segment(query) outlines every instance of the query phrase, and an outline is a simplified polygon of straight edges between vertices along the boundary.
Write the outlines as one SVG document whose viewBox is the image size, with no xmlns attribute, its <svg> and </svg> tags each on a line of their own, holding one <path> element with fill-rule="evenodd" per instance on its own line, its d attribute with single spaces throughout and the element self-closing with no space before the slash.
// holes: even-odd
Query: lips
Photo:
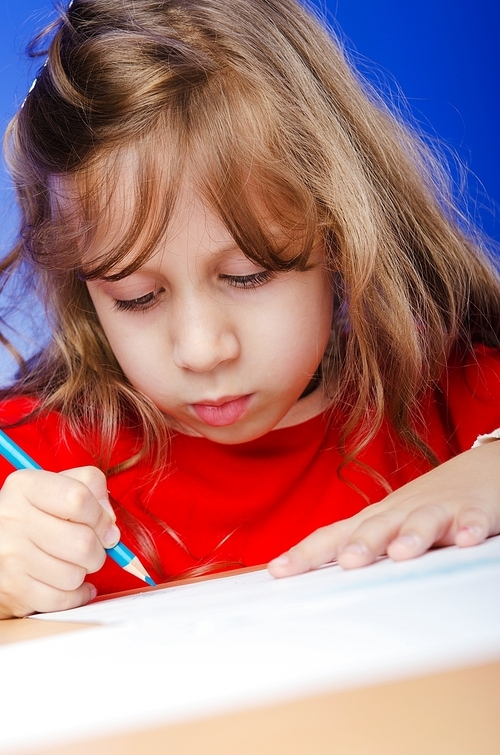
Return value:
<svg viewBox="0 0 500 755">
<path fill-rule="evenodd" d="M 191 406 L 196 415 L 207 425 L 215 427 L 221 427 L 233 424 L 243 417 L 247 410 L 251 399 L 251 394 L 234 398 L 232 397 L 225 397 L 218 399 L 212 403 L 206 402 L 191 404 Z"/>
</svg>

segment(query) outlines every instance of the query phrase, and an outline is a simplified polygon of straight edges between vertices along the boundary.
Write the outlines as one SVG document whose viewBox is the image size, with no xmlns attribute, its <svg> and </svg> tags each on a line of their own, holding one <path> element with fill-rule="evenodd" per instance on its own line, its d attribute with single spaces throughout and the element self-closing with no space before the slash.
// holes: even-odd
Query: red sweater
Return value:
<svg viewBox="0 0 500 755">
<path fill-rule="evenodd" d="M 354 464 L 344 471 L 350 485 L 336 475 L 341 458 L 337 450 L 338 430 L 324 414 L 296 426 L 273 431 L 255 441 L 234 445 L 221 445 L 206 439 L 175 434 L 170 448 L 170 464 L 154 486 L 145 462 L 108 478 L 110 496 L 152 533 L 161 567 L 129 526 L 130 516 L 119 515 L 123 542 L 135 551 L 156 581 L 191 573 L 196 568 L 248 566 L 267 562 L 317 528 L 352 515 L 386 495 L 380 484 Z M 442 462 L 471 445 L 477 436 L 500 426 L 500 352 L 479 346 L 477 364 L 471 358 L 466 366 L 451 366 L 447 374 L 446 394 L 441 401 L 432 391 L 422 403 L 423 436 Z M 46 470 L 57 471 L 95 463 L 89 452 L 62 430 L 61 418 L 54 413 L 7 431 Z M 430 469 L 427 463 L 404 449 L 386 423 L 358 459 L 380 473 L 394 489 Z M 101 594 L 138 587 L 137 579 L 123 571 L 109 557 L 101 571 L 88 577 Z M 4 426 L 23 417 L 34 406 L 30 399 L 14 399 L 0 406 L 0 424 Z M 138 438 L 129 430 L 124 430 L 115 449 L 113 463 L 132 457 Z M 0 457 L 0 482 L 12 471 L 11 465 Z"/>
</svg>

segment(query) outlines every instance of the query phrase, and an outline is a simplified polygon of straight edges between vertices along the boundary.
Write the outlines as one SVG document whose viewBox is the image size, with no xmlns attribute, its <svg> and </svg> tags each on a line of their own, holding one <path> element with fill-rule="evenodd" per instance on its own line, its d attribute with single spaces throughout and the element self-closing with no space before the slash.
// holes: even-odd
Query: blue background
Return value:
<svg viewBox="0 0 500 755">
<path fill-rule="evenodd" d="M 499 75 L 500 3 L 496 0 L 414 0 L 408 3 L 397 0 L 313 0 L 330 22 L 341 27 L 344 40 L 362 72 L 386 91 L 397 93 L 399 87 L 407 97 L 414 117 L 430 137 L 446 143 L 468 169 L 468 188 L 473 202 L 472 213 L 476 220 L 496 241 L 500 241 L 500 94 Z M 3 131 L 10 117 L 22 101 L 41 62 L 26 60 L 24 49 L 31 36 L 53 17 L 51 0 L 0 0 L 0 125 Z M 15 227 L 16 213 L 7 173 L 0 166 L 0 255 L 7 251 Z M 0 358 L 0 374 L 5 371 Z"/>
<path fill-rule="evenodd" d="M 475 205 L 475 217 L 487 232 L 500 242 L 500 52 L 500 3 L 496 0 L 477 0 L 473 3 L 460 0 L 422 0 L 405 3 L 400 0 L 313 0 L 332 22 L 340 24 L 348 47 L 355 55 L 362 71 L 386 90 L 400 88 L 406 96 L 416 119 L 431 136 L 445 142 L 469 169 L 469 190 Z M 24 49 L 32 34 L 53 17 L 51 0 L 0 0 L 0 124 L 3 131 L 9 118 L 22 101 L 39 64 L 25 58 Z M 0 172 L 0 252 L 10 237 L 15 216 L 6 172 Z"/>
<path fill-rule="evenodd" d="M 484 231 L 500 242 L 500 2 L 496 0 L 414 0 L 408 3 L 394 0 L 339 0 L 316 4 L 329 10 L 339 23 L 350 44 L 365 60 L 362 70 L 374 81 L 381 80 L 397 82 L 409 102 L 413 114 L 422 128 L 431 136 L 445 142 L 468 169 L 468 189 L 475 208 L 473 215 Z M 366 70 L 366 65 L 372 65 L 372 72 Z"/>
</svg>

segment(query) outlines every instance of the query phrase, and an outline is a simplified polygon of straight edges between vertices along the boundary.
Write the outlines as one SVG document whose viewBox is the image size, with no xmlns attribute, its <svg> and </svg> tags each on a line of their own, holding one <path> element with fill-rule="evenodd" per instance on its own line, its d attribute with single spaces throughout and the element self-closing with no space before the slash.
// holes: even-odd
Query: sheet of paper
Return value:
<svg viewBox="0 0 500 755">
<path fill-rule="evenodd" d="M 264 571 L 232 576 L 106 601 L 40 619 L 100 623 L 98 628 L 0 647 L 0 753 L 35 744 L 39 745 L 193 717 L 315 692 L 338 689 L 500 658 L 500 536 L 469 549 L 449 548 L 433 551 L 414 561 L 395 563 L 384 559 L 365 569 L 347 572 L 334 565 L 301 576 L 275 581 Z"/>
</svg>

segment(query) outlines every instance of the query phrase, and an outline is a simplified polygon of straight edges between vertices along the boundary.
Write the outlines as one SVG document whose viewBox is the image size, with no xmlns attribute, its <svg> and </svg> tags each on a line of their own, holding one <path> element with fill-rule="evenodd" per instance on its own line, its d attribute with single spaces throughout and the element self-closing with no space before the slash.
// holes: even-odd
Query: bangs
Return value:
<svg viewBox="0 0 500 755">
<path fill-rule="evenodd" d="M 168 238 L 169 227 L 183 186 L 187 181 L 219 218 L 244 254 L 263 268 L 274 271 L 307 270 L 310 253 L 318 239 L 319 221 L 315 199 L 276 147 L 278 141 L 267 114 L 253 91 L 243 96 L 241 90 L 216 81 L 192 91 L 189 99 L 165 112 L 148 134 L 126 146 L 99 155 L 75 172 L 51 179 L 51 222 L 46 226 L 52 238 L 38 248 L 50 249 L 51 269 L 78 271 L 78 277 L 84 280 L 104 278 L 119 280 L 140 269 Z"/>
</svg>

